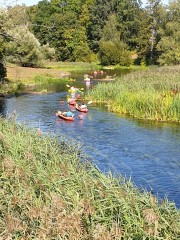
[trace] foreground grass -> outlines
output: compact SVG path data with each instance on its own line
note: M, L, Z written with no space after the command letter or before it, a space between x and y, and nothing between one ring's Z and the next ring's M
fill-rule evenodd
M87 98L93 99L94 101L101 102L108 102L108 107L110 111L118 112L127 114L136 117L136 118L149 119L161 121L169 121L180 122L180 66L175 66L173 67L164 67L151 69L144 71L137 71L121 77L116 82L108 83L102 83L97 85L93 90L88 93Z
M140 191L122 177L116 178L104 175L89 163L84 155L79 151L80 147L62 138L60 141L50 137L42 135L40 131L30 131L7 120L0 119L0 211L0 235L1 239L92 239L104 240L113 239L132 239L136 240L145 239L149 239L177 240L180 235L180 212L175 207L173 203L169 203L166 199L159 201L150 193Z

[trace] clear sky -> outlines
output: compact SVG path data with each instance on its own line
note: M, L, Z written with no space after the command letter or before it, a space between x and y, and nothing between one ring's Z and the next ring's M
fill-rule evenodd
M5 7L10 5L14 5L18 4L20 5L25 4L27 6L31 6L36 4L41 0L0 0L0 5L4 6ZM162 0L163 3L166 4L168 3L168 0ZM143 3L144 6L147 1L145 0L144 0L141 0Z

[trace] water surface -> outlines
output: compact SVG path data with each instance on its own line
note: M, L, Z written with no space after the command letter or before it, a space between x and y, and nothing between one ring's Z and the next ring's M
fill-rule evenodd
M66 102L67 91L62 91L63 87L60 92L55 92L43 95L26 95L15 98L3 100L0 109L4 116L16 110L17 122L22 123L30 127L39 128L45 133L52 133L58 136L66 135L69 138L73 138L82 144L82 149L97 166L105 173L110 170L114 173L120 173L128 178L131 177L136 186L145 188L153 192L160 197L167 195L170 201L175 201L176 205L180 208L180 130L179 125L175 125L138 120L127 118L107 111L106 107L91 104L87 114L77 112L74 108L69 106ZM56 117L55 114L58 110L67 110L69 107L75 114L75 122L67 122Z

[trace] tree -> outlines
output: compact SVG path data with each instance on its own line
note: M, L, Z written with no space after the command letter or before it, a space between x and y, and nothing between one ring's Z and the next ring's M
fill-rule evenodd
M99 57L102 65L112 65L119 64L123 66L129 66L131 62L130 58L130 54L127 50L127 46L121 41L114 42L110 41L100 41L99 53Z
M4 59L5 44L7 40L8 42L11 38L7 32L11 25L10 21L9 21L7 13L4 9L0 9L0 81L4 80L4 79L6 76L6 69Z
M6 54L9 61L16 63L22 66L34 67L41 66L41 61L43 57L41 50L41 46L39 42L31 32L24 26L19 26L9 31L9 33L13 38L14 40L7 44L6 47Z
M101 38L102 30L108 18L109 14L113 12L113 1L105 0L96 0L94 4L89 6L90 19L89 23L87 27L87 34L90 46L90 47L93 51L97 53L99 49L99 41Z
M50 2L46 0L41 0L36 7L30 7L28 10L29 15L32 26L31 30L32 30L37 39L40 41L41 45L47 44L49 43L51 47L51 39L53 38L51 34L53 34L54 30L54 28L57 24L55 20L55 22L52 21L52 16L56 11L50 3Z
M161 0L148 0L147 11L148 15L148 19L150 27L150 33L149 46L149 50L147 56L149 59L149 64L156 64L157 62L158 54L156 46L160 40L161 36L161 32L163 28L164 24L163 17L164 17L165 9L161 3Z
M117 21L116 15L115 14L111 14L102 31L101 37L102 35L102 37L99 43L99 56L100 60L103 65L116 65L114 64L126 65L126 66L130 65L130 53L127 49L127 45L123 43L124 42L120 40L120 36L121 34L119 30L119 24Z
M0 82L1 82L5 79L7 71L6 70L5 64L4 61L4 57L1 51L0 52Z
M141 20L141 24L139 24L138 28L138 32L135 49L137 53L138 56L136 60L135 61L136 64L144 64L149 63L149 58L150 40L149 42L151 35L151 27L149 23L148 16L148 12L142 9L139 14L139 19Z
M136 47L138 42L137 38L139 33L139 27L141 24L141 16L140 14L142 10L141 8L141 4L137 1L139 0L116 0L115 3L115 8L118 24L119 22L119 30L121 33L121 40L128 45L131 50L134 50Z
M115 14L111 14L110 16L109 14L108 20L106 22L101 34L101 40L106 41L120 41L121 32L119 30L119 24L117 20L117 18Z
M12 22L14 26L25 25L27 26L29 22L27 11L27 7L24 5L15 5L14 7L10 7L10 5L7 9L7 11L9 19L11 19Z
M158 62L162 65L169 64L167 65L180 64L180 50L179 46L180 40L180 11L179 7L180 1L176 0L171 2L170 2L169 6L167 10L166 22L165 26L161 39L157 45L157 50L159 51L159 55Z

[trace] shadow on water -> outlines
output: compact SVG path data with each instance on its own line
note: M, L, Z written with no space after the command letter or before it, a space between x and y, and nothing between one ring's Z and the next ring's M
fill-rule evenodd
M6 98L2 97L0 97L0 115L5 116L6 106Z

